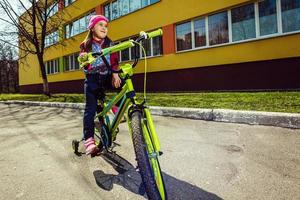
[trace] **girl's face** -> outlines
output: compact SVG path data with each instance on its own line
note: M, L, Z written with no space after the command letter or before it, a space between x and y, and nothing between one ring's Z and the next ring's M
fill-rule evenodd
M106 21L99 21L94 27L92 30L94 35L94 37L98 38L99 39L104 39L107 35L108 29L107 27L108 25Z

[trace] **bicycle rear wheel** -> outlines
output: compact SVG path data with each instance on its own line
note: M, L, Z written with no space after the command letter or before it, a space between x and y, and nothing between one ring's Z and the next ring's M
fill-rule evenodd
M150 200L167 200L167 195L158 159L154 152L153 147L149 134L145 128L145 124L143 124L142 120L142 116L141 112L135 111L137 112L133 112L131 122L133 143L138 165L139 169L145 188L147 195Z

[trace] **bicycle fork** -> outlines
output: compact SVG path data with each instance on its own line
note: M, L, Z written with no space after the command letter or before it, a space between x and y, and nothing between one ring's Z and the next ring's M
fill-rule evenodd
M156 132L151 114L148 108L147 107L144 107L140 108L136 108L134 109L130 108L131 112L128 112L127 114L128 122L128 126L130 130L131 135L132 135L131 120L131 119L130 115L134 112L140 112L142 116L141 124L143 132L143 136L147 145L148 153L150 154L147 156L151 157L155 157L159 156L163 154L164 153L160 151L160 143Z

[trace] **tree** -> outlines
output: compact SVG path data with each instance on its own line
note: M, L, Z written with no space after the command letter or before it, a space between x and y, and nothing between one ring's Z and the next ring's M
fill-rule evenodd
M0 93L5 92L9 93L10 92L17 92L18 90L18 65L17 60L15 60L16 51L13 47L1 42L0 43Z
M19 50L19 59L25 59L25 63L27 54L32 54L36 55L38 60L41 73L43 81L43 91L45 95L50 96L50 92L48 82L44 61L43 59L45 50L45 38L53 32L53 27L57 28L61 26L64 22L62 17L62 13L52 14L56 13L56 9L57 9L63 5L61 0L15 0L19 3L18 7L12 5L11 1L5 0L0 0L0 5L1 11L6 17L0 16L0 20L10 25L11 27L1 32L0 36L3 36L0 40L4 41L13 46L17 46ZM9 37L16 36L17 34L19 38L17 45L12 40L3 39L4 36ZM20 15L19 11L23 11L23 15ZM57 37L56 35L51 37Z

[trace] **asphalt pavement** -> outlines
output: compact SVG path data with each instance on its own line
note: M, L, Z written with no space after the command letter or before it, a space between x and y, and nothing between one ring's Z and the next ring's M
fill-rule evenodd
M160 158L161 166L166 183L169 199L193 200L228 199L283 199L296 200L300 199L300 130L267 126L249 125L155 116L154 120L164 154ZM105 154L91 158L84 155L78 156L73 153L71 146L71 140L81 138L82 130L82 111L76 109L5 104L0 104L0 195L0 200L15 199L41 199L45 200L56 199L71 200L84 199L90 200L99 199L137 200L146 198L139 174L135 168L136 164L132 144L126 123L121 125L115 149L116 154ZM83 151L82 146L79 151Z

